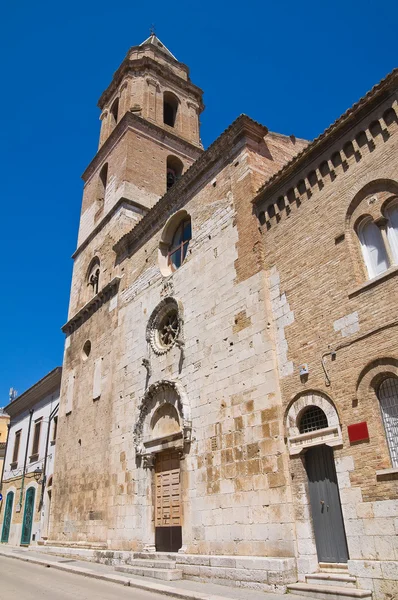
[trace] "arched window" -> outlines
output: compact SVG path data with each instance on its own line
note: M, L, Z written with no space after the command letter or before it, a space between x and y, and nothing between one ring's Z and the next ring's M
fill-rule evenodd
M328 421L326 416L323 410L317 406L313 405L305 409L300 419L299 428L300 433L306 433L329 427L328 426Z
M394 468L398 468L398 379L391 377L384 380L378 388L378 394L387 441L391 457L392 465Z
M99 201L103 201L105 197L106 188L107 184L108 172L108 165L106 162L101 169L98 177L97 192L97 200Z
M387 236L393 258L395 263L398 264L398 203L394 202L392 205L387 208L386 212L386 216L388 220L387 231Z
M118 123L119 105L119 98L116 98L113 103L110 110L112 117L113 126L114 126Z
M183 164L181 160L174 156L167 156L167 189L168 191L181 176L183 169Z
M181 266L185 259L188 248L189 242L192 236L191 225L191 220L190 216L188 216L180 222L175 231L168 251L168 264L173 272Z
M370 219L362 222L358 229L358 234L366 267L368 272L370 280L388 269L389 263L381 232L377 225Z
M163 122L167 125L172 126L170 127L175 127L178 109L178 99L175 95L170 92L165 92L163 98Z
M88 270L87 279L87 285L91 292L91 295L96 295L99 290L100 266L100 262L97 256L91 262Z

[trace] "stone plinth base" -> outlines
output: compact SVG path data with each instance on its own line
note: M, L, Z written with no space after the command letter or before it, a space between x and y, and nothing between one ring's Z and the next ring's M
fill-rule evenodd
M94 548L78 543L66 545L59 544L47 544L38 548L44 553L66 556L113 566L125 566L131 565L138 559L153 561L157 559L166 559L175 561L177 568L182 571L183 578L204 582L210 580L218 584L271 592L286 593L286 585L297 581L296 559L291 557L282 558L249 556L199 555L176 553L141 552L119 551L99 548L100 544L93 544Z

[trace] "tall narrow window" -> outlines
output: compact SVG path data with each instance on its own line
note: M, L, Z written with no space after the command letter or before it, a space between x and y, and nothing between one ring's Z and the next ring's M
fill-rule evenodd
M111 113L114 127L118 122L119 110L119 98L116 98L112 105L111 109Z
M91 262L88 270L87 279L87 285L91 292L91 296L96 295L99 290L100 266L100 262L97 256Z
M108 174L108 165L106 162L101 169L98 177L97 190L97 200L101 202L103 202L105 198Z
M167 190L169 190L176 182L181 177L183 169L183 164L181 160L174 156L167 156Z
M18 463L18 459L20 444L20 442L22 430L20 430L15 433L14 446L11 466L11 470L17 468Z
M35 421L33 436L32 449L30 458L30 462L33 462L38 460L39 454L39 447L41 428L42 423L42 419L41 418Z
M53 429L52 444L55 444L57 435L58 421L58 416L55 416L53 420Z
M392 465L394 468L398 468L398 379L390 377L384 380L381 384L378 390L378 394L387 441L391 457Z
M368 220L359 225L358 234L361 243L362 251L369 278L371 279L382 273L388 269L389 264L387 255L380 229L377 226L373 221Z
M387 232L388 241L390 245L392 255L396 264L398 264L398 204L394 203L392 206L387 209L386 214L388 219Z
M175 232L168 253L168 263L173 272L181 266L185 259L188 248L189 242L192 236L191 225L191 218L189 216L180 223Z
M175 95L170 92L165 92L163 99L164 99L163 104L163 122L167 125L172 126L170 127L175 127L177 117L178 107L178 99Z

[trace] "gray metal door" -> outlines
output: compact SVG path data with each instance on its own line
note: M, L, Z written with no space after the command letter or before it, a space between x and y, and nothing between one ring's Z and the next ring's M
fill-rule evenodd
M344 563L348 561L348 552L341 506L334 459L332 448L322 445L310 449L306 452L305 461L309 484L310 501L318 558L319 562Z

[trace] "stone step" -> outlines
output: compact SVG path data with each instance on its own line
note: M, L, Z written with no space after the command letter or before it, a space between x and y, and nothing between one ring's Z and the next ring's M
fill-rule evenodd
M174 568L175 569L160 569L144 567L138 567L130 566L126 567L120 566L115 567L115 571L138 576L147 577L153 578L165 581L170 581L182 579L182 570Z
M323 572L319 573L308 574L304 576L307 584L312 584L335 585L336 586L356 587L356 577L348 575L347 573L341 572Z
M129 560L126 566L150 568L161 569L176 569L176 562L171 560L166 560L142 558L135 558L130 560Z
M287 590L292 593L305 596L305 597L316 598L320 600L358 600L362 599L367 600L372 600L372 592L369 590L362 590L360 589L347 587L330 585L313 584L303 583L287 584Z
M177 553L163 552L135 552L133 553L134 559L140 559L161 560L170 560L175 561L178 555Z
M319 562L319 567L322 572L336 572L347 573L348 571L348 567L347 563L333 563Z

